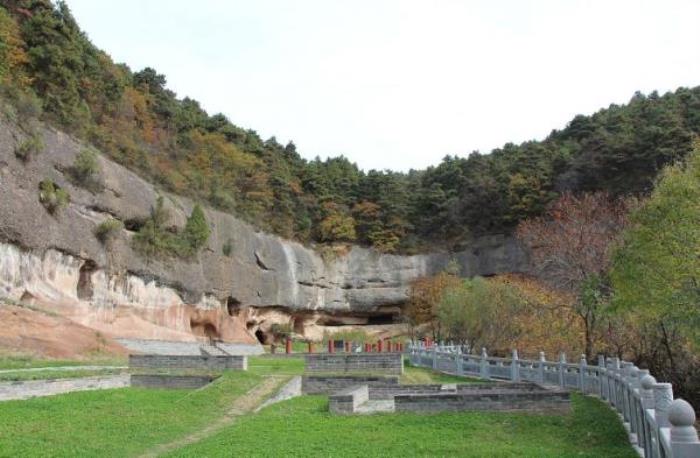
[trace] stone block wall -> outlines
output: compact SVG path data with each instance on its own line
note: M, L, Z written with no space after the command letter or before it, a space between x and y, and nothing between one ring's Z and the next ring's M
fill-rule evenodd
M372 388L379 387L399 387L399 383L398 376L328 376L316 375L308 376L302 376L302 393L308 395L314 395L323 394L327 395L332 394L350 387L362 384Z
M213 381L216 377L206 376L171 375L161 374L132 374L130 380L131 386L136 387L170 389L196 389L207 385Z
M224 356L214 355L163 355L149 354L147 355L129 355L129 367L134 368L183 369L232 370L247 370L247 356L243 355L228 355Z
M40 397L79 391L95 390L121 388L129 386L129 375L113 375L111 376L99 376L68 379L35 380L29 381L17 381L0 383L0 401L27 399L34 397Z
M366 403L369 400L368 385L360 385L347 388L333 395L329 396L329 411L333 414L353 414L359 405Z
M489 392L443 394L407 395L398 395L394 397L395 411L400 412L428 412L478 410L489 411L519 411L536 412L552 414L565 414L570 412L570 396L568 392L561 391L551 392L546 391L536 392L515 392L511 390L501 392L494 390Z
M407 395L430 394L441 393L443 390L443 385L437 384L432 384L428 385L402 385L392 386L388 385L378 386L369 386L369 399L374 400L391 400L397 395Z
M348 354L305 354L306 366L306 372L349 373L376 373L399 374L403 374L403 357L401 353L353 353Z

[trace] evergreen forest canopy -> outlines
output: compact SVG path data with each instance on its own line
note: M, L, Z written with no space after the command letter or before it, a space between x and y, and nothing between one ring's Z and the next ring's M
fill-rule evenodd
M446 156L438 166L406 173L372 170L364 172L344 157L306 161L297 152L294 144L280 145L274 137L263 141L256 132L233 125L223 114L208 115L195 99L179 99L166 86L166 78L149 67L135 73L124 64L115 64L105 52L96 48L81 30L63 1L54 5L48 0L0 0L0 80L3 95L15 108L13 115L19 122L38 117L96 146L116 160L168 191L192 197L224 211L233 212L262 229L304 242L352 242L374 246L382 251L410 253L433 247L457 249L473 236L511 232L521 220L542 214L546 206L563 192L604 191L612 195L648 194L662 166L683 158L691 151L693 139L700 131L700 87L679 89L665 95L636 93L626 106L613 105L590 116L577 115L563 130L554 130L545 140L506 145L486 155L475 152L468 157Z

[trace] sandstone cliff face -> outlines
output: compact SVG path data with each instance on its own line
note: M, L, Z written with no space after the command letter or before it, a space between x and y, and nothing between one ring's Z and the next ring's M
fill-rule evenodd
M388 313L405 302L410 280L440 271L453 258L458 261L465 276L483 275L524 270L525 256L513 238L496 236L478 239L469 250L453 255L441 253L415 256L385 255L356 246L348 254L327 261L311 248L261 232L233 216L211 209L204 209L212 232L207 246L192 260L148 260L132 250L130 240L134 233L124 228L107 250L93 235L94 228L111 215L125 222L146 219L159 194L163 195L173 224L182 227L194 204L187 199L161 192L135 174L104 157L100 157L100 178L105 190L95 194L71 184L65 173L83 146L64 133L48 128L41 130L45 150L25 164L14 156L15 147L26 137L22 131L7 121L0 120L0 294L18 299L22 296L72 304L87 315L95 315L94 309L106 310L127 307L140 310L143 319L148 320L147 314L179 307L180 312L150 320L177 334L208 333L213 326L218 337L233 341L243 334L247 340L262 323L245 309L268 308L302 316L302 323L320 315L365 316ZM71 203L55 216L48 213L38 200L38 183L48 177L71 194ZM229 256L223 255L223 247L230 239L233 249Z

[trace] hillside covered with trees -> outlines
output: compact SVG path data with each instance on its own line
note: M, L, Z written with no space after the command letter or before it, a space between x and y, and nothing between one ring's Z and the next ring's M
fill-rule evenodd
M262 229L307 243L352 242L376 247L381 251L409 253L436 247L455 250L475 235L510 232L524 219L542 214L546 206L565 191L603 191L613 195L650 193L654 179L663 166L685 157L692 148L692 138L700 132L700 87L663 94L635 94L626 106L613 105L590 116L576 116L564 129L553 131L545 140L506 145L487 154L473 153L466 157L448 156L437 166L407 173L374 170L364 171L344 157L304 160L291 142L284 146L273 138L263 140L255 131L234 125L222 114L207 114L196 100L178 97L166 86L166 77L150 67L137 71L113 62L107 53L96 48L81 30L63 1L54 5L48 0L2 0L0 10L0 79L3 95L17 110L11 114L28 130L36 117L93 144L113 158L168 191L184 195L238 215Z

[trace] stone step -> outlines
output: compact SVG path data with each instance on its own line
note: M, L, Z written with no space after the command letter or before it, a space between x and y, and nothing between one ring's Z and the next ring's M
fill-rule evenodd
M205 344L200 346L200 349L203 354L211 356L226 356L229 354L228 353L214 345L209 345Z
M362 404L357 406L354 413L362 414L385 413L390 413L395 411L393 398L392 400L369 400Z

